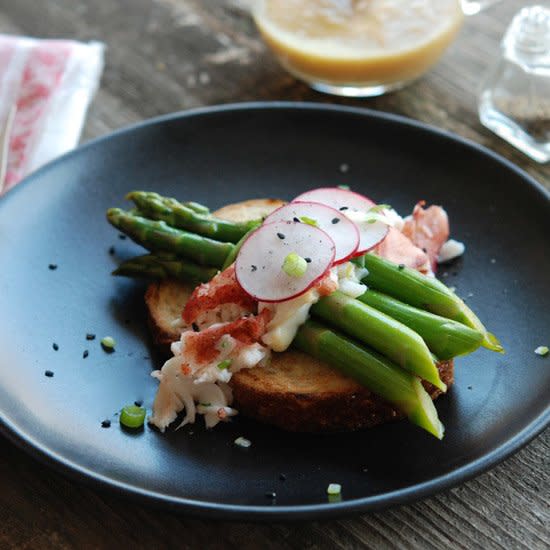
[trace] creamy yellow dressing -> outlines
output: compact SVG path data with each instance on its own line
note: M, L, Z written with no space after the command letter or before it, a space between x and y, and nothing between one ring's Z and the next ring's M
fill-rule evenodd
M265 40L278 56L283 65L291 72L305 80L344 85L371 85L410 80L421 74L436 62L461 27L463 16L458 0L258 0L255 6L255 20Z

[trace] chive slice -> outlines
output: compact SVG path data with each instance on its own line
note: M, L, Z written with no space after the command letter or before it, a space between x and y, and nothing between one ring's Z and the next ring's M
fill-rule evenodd
M307 266L308 262L303 258L294 252L292 252L285 257L283 264L282 269L288 276L297 278L301 277L305 274L307 270Z
M305 224L312 225L310 226L318 227L318 223L315 219L305 216L301 216L300 219L301 222Z
M226 359L222 361L217 365L217 368L221 370L225 370L229 368L231 366L232 362L232 360L230 359Z
M142 427L144 423L145 419L146 412L145 408L134 405L126 405L121 411L119 420L121 425L125 427L134 429Z
M106 352L113 352L115 348L116 344L116 342L113 337L109 336L107 336L101 339L101 345Z

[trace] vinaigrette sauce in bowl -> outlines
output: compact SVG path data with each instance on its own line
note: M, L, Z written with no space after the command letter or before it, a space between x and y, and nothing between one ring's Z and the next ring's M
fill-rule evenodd
M315 88L343 95L377 95L402 86L421 75L436 63L458 32L464 19L459 0L256 0L253 9L255 21L265 41L274 52L283 66L292 74Z

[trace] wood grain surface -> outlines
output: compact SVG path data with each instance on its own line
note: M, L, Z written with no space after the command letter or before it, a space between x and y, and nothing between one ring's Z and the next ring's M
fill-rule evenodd
M467 22L458 39L435 69L415 84L397 93L372 100L340 100L313 92L281 70L259 38L248 15L238 3L217 0L0 0L0 32L104 41L107 45L105 73L100 90L89 112L83 140L159 114L211 104L251 100L301 100L362 106L402 114L452 131L484 145L510 159L550 189L550 168L534 163L480 126L477 115L477 91L484 74L497 56L499 40L513 14L526 3L520 0L503 1ZM0 548L87 548L148 547L269 549L274 548L484 548L550 548L550 431L546 431L527 447L491 471L460 486L417 503L359 517L336 521L263 525L195 520L142 506L70 481L33 460L5 440L0 438Z

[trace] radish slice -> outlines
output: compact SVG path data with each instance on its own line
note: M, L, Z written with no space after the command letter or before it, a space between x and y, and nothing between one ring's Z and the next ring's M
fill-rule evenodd
M349 190L333 187L335 188L318 188L304 193L295 198L292 202L299 202L306 201L317 202L331 207L343 213L350 219L355 222L359 229L360 239L358 248L354 255L362 255L376 246L386 237L389 230L389 219L387 225L383 220L381 215L377 221L368 220L367 212L377 204L372 200L362 195Z
M327 187L325 188L317 188L303 193L298 196L291 202L308 201L321 203L344 212L348 209L362 211L368 211L371 207L377 205L374 201L362 195L355 192L337 187Z
M236 258L235 267L236 278L242 289L259 302L282 302L303 294L324 276L333 264L335 253L335 244L329 235L322 230L309 224L280 221L264 224L250 235L243 244ZM292 276L283 271L284 260L293 252L307 261L307 268L301 276Z
M335 253L334 264L338 264L346 261L355 254L359 245L359 231L356 224L346 217L344 213L323 204L312 202L292 202L277 209L266 218L265 223L282 221L287 222L312 224L326 232L334 242L336 249Z

